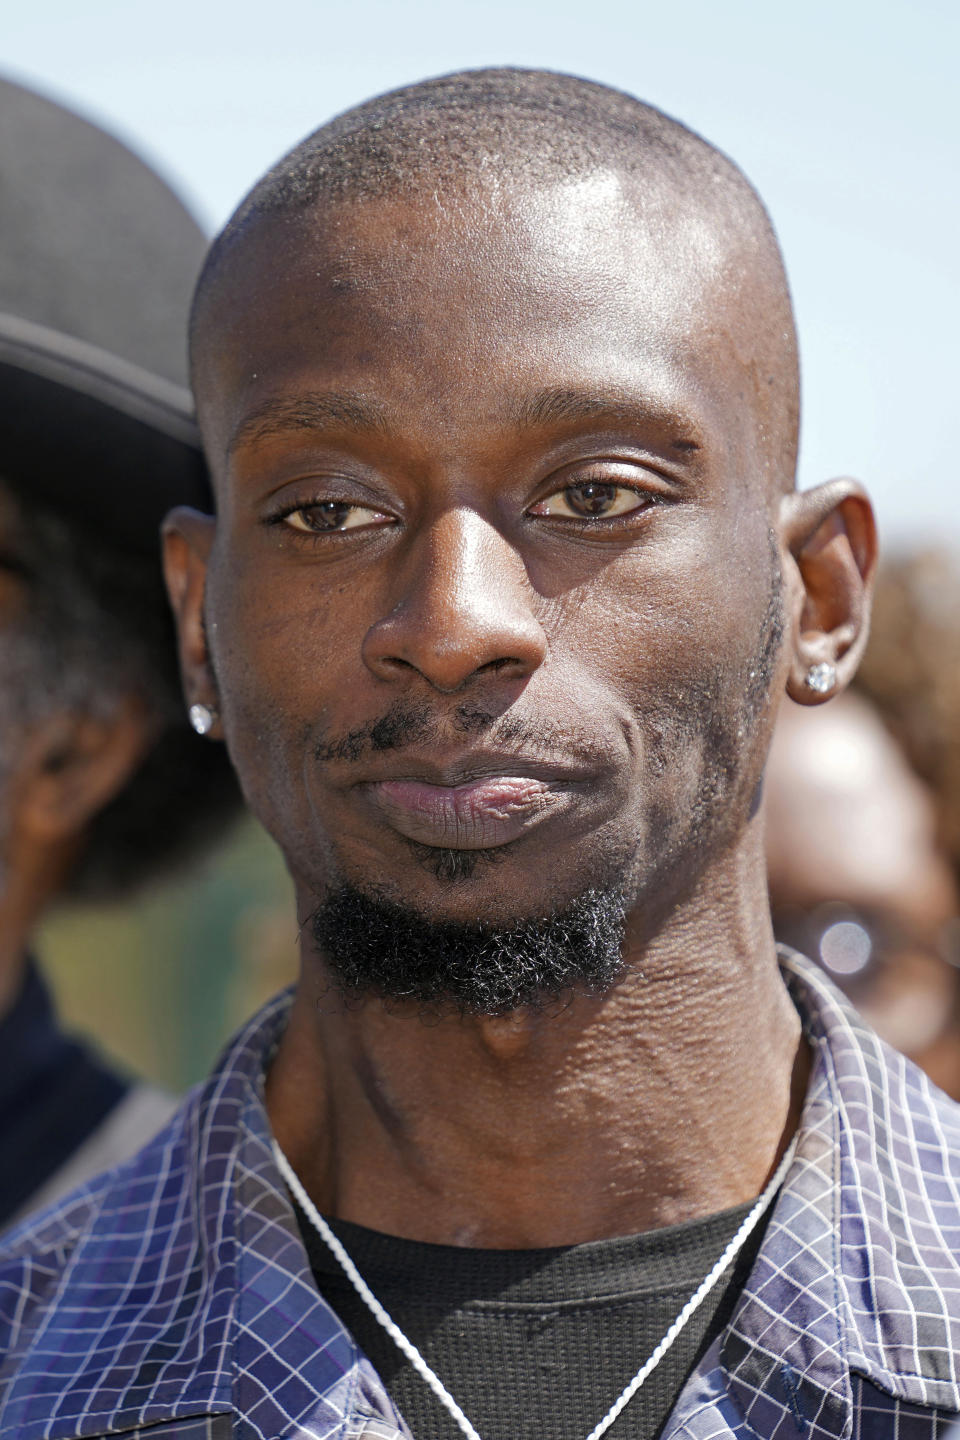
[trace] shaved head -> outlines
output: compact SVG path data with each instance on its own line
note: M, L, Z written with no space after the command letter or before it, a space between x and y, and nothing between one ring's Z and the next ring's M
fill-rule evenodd
M647 179L654 174L698 208L726 214L735 228L749 222L766 231L770 226L761 202L741 171L726 156L681 123L624 92L579 77L538 70L494 69L456 73L408 86L374 98L341 114L309 135L265 175L239 207L226 235L256 213L287 212L322 203L393 196L430 184L469 190L478 183L524 182L535 186L565 181L606 170Z
M488 215L511 196L554 188L580 189L584 209L602 208L610 193L602 178L617 177L616 203L657 238L690 255L691 270L710 270L710 303L720 327L738 328L737 349L753 395L762 461L769 482L777 490L793 486L797 452L798 370L795 331L786 277L772 224L755 190L729 158L679 122L623 92L578 77L542 71L495 69L457 73L401 88L349 110L309 135L262 178L239 207L212 247L198 287L192 322L194 364L202 354L207 333L217 333L224 314L216 299L227 294L235 262L253 233L268 224L285 228L308 215L311 227L333 225L335 213L364 204L430 196L442 213L473 207ZM701 302L695 285L690 302Z

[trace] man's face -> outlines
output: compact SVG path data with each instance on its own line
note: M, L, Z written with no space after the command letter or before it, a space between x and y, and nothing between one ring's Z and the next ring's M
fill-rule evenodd
M624 887L637 916L655 921L735 839L745 824L766 748L766 696L778 663L779 579L758 421L754 317L741 302L725 256L710 234L654 203L641 219L612 175L463 205L418 198L345 205L328 215L259 222L227 263L201 335L197 366L200 415L218 489L218 527L209 562L204 616L227 741L251 806L282 846L306 907L343 881L435 919L497 923L557 911L591 888Z

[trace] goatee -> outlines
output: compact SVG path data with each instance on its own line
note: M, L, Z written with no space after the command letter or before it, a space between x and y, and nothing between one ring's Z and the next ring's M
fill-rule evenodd
M620 974L626 903L619 890L587 890L566 907L542 917L521 919L504 925L434 921L416 911L344 883L327 896L311 917L311 930L335 984L346 1000L375 997L384 1001L418 1006L424 1013L498 1016L523 1007L539 1008L565 1000L578 993L600 994L607 991Z

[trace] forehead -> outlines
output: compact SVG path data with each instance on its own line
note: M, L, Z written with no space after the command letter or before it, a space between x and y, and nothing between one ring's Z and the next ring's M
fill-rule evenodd
M493 183L479 195L426 195L340 204L331 210L257 219L229 245L197 311L194 366L200 416L215 467L245 414L269 397L326 384L389 397L406 412L429 391L436 411L497 404L496 385L516 399L524 389L584 383L637 391L652 406L728 409L751 367L757 316L743 287L743 258L702 212L677 207L668 193L651 185L640 198L614 173L598 173L570 183L503 192Z

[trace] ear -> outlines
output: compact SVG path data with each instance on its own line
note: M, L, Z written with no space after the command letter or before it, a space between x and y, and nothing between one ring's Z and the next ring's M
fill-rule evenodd
M142 702L133 695L121 697L107 718L68 710L55 713L33 727L18 758L16 787L12 799L18 838L52 844L78 839L91 821L122 790L152 745L155 729Z
M821 703L848 685L858 666L868 637L870 605L877 552L876 528L872 507L863 489L852 479L836 479L809 491L793 493L783 498L780 517L782 542L793 563L792 652L786 691L795 702L808 705ZM812 668L823 664L834 667L836 682L821 691L807 683Z
M162 528L163 562L167 589L177 625L181 674L187 705L205 705L216 718L208 736L223 739L216 682L210 659L204 620L204 602L207 565L215 536L216 522L214 517L187 507L177 507L166 516Z

